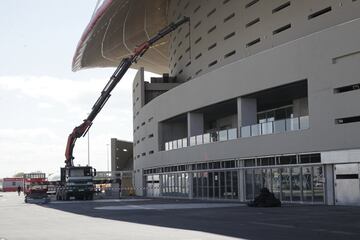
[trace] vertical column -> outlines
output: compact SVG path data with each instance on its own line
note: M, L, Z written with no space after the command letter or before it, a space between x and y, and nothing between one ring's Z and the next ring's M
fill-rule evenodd
M189 199L193 199L193 174L194 173L190 172L188 174L189 187L188 192L189 190Z
M245 196L246 192L245 191L245 181L244 172L245 170L243 169L244 165L244 161L243 160L239 160L239 165L240 169L238 171L238 191L239 199L241 202L245 202L246 201Z
M188 137L203 134L204 132L204 120L203 113L196 113L188 112L187 115Z
M293 113L294 117L307 116L309 114L308 105L308 99L306 96L305 98L295 99L293 101Z
M247 126L258 123L257 122L257 102L256 98L250 98L241 97L237 98L237 106L238 116L237 120L239 132L238 133L241 137L240 133L241 134L240 130L242 126Z
M140 172L136 171L134 174L134 181L135 191L137 196L144 196L145 191L144 188L144 176L142 172L142 170L138 171Z
M334 165L332 164L326 164L328 165L324 165L325 175L325 184L324 188L325 192L325 203L328 205L335 205L335 201L334 182Z

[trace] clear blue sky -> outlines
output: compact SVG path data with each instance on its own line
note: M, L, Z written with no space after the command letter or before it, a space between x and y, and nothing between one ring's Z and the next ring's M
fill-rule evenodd
M105 69L85 70L75 73L71 72L71 62L77 44L90 19L97 1L93 0L0 0L0 109L1 113L0 124L0 177L10 176L17 172L22 171L26 172L39 170L49 173L58 173L59 167L63 165L66 140L68 135L75 126L79 125L86 116L112 73L113 69ZM95 121L90 133L91 151L91 164L100 170L106 170L106 144L114 137L132 141L131 85L135 71L131 69L114 91L107 105ZM77 143L75 151L75 164L87 164L87 138L82 138Z

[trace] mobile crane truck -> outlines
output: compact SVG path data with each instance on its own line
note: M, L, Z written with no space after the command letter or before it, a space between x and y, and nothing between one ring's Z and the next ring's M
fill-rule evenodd
M96 176L96 170L90 166L74 166L73 161L74 158L73 151L77 139L86 135L90 128L94 120L109 99L112 91L123 77L132 64L137 62L146 52L152 45L162 38L175 30L183 24L190 21L189 17L184 17L176 22L170 24L161 30L154 36L137 47L130 56L123 58L108 82L102 91L100 96L94 104L90 113L84 121L83 119L83 123L73 129L72 133L68 136L65 154L66 159L65 162L65 167L61 168L61 176L60 181L56 189L56 200L70 200L71 197L81 200L89 200L93 199L94 190L93 177Z

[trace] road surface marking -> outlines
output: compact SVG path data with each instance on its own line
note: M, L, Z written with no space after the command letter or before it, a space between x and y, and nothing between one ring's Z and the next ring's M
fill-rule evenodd
M243 204L221 203L181 203L177 204L154 204L134 205L112 206L95 207L94 209L99 210L137 210L141 209L146 210L161 210L182 209L191 209L212 208L234 207L246 206Z
M249 223L260 225L268 226L273 227L288 228L294 228L296 227L292 225L278 224L271 223L257 222L251 222Z

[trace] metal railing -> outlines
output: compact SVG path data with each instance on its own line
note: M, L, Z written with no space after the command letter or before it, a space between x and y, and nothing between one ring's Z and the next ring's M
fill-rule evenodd
M210 132L190 137L189 140L185 138L169 141L165 143L165 151L183 148L190 146L194 146L216 142L232 140L242 138L272 134L301 130L308 129L309 127L309 116L302 116L300 117L283 119L274 121L244 126L240 128L240 136L238 136L238 129L234 128L218 131Z
M185 147L199 145L205 144L213 142L224 141L230 140L237 139L237 128L233 128L231 129L223 130L219 131L215 131L190 137L189 140L186 138L179 139L171 141L166 142L165 145L165 151L183 148Z
M181 138L183 139L179 139L171 141L165 143L165 151L177 149L183 148L188 146L188 143L187 138Z
M247 137L257 136L271 134L293 131L308 129L309 127L309 116L304 116L300 117L292 118L277 120L275 121L256 124L242 127L240 129L241 136L242 138Z
M237 128L231 128L233 129L228 129L219 131L215 131L190 137L190 146L200 145L209 143L213 142L226 141L230 140L237 139Z

